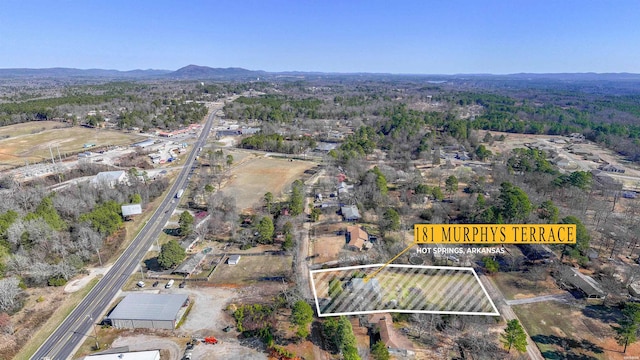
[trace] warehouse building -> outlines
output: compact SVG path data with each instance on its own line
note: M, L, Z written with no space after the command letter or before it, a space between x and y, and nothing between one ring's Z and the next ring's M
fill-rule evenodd
M179 316L183 307L187 305L188 296L183 294L161 294L133 293L126 296L116 307L108 317L113 327L118 328L138 328L161 329L174 329L179 320Z

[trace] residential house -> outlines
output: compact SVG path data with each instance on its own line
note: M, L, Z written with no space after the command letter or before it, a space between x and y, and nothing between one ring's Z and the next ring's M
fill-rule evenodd
M347 246L350 250L357 251L367 250L371 248L372 245L369 241L369 237L368 233L358 226L348 226L346 234L347 240L348 245Z
M358 209L356 205L346 205L341 207L341 213L345 221L358 221L361 217L359 213Z
M562 282L575 288L584 294L589 299L604 300L607 294L596 280L589 276L581 273L577 268L567 266L560 269L558 276Z
M390 313L370 314L367 319L370 327L379 332L380 339L386 346L391 356L405 357L414 356L413 347L411 341L401 334L393 325L392 317Z

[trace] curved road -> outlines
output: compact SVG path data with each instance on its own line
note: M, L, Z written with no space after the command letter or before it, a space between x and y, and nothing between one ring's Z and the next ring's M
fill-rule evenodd
M31 358L37 360L51 359L56 360L70 359L75 351L87 336L93 337L92 326L101 319L101 317L129 277L135 270L178 204L172 200L178 190L186 187L193 168L193 164L200 148L205 145L207 137L211 130L216 115L221 106L211 112L200 134L181 171L168 194L140 232L130 245L116 261L110 270L96 285L83 300L41 346Z

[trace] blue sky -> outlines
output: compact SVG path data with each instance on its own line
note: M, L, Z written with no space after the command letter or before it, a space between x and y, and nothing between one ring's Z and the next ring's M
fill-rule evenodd
M374 72L439 74L472 73L563 72L640 72L640 1L540 0L535 1L515 0L415 0L366 0L214 1L115 0L53 1L1 0L0 5L0 68L28 67L33 68L56 67L99 68L126 70L155 68L173 70L189 64L217 67L242 67L255 70L281 71Z

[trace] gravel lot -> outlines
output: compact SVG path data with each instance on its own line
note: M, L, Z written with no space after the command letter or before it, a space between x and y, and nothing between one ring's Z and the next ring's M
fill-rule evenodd
M176 288L166 292L188 294L195 302L186 320L180 328L175 331L176 337L190 338L195 337L215 336L219 341L217 345L199 344L192 351L192 359L220 359L267 360L267 355L262 351L263 346L260 341L249 344L241 343L237 338L239 334L235 329L227 333L222 330L227 326L235 326L235 321L223 310L230 304L241 298L251 297L256 289L246 288L242 289L210 288L191 288L187 287L182 289ZM127 346L134 350L166 349L171 356L165 360L178 360L182 358L185 349L184 345L178 343L168 338L151 335L139 335L121 337L115 340L112 347Z

